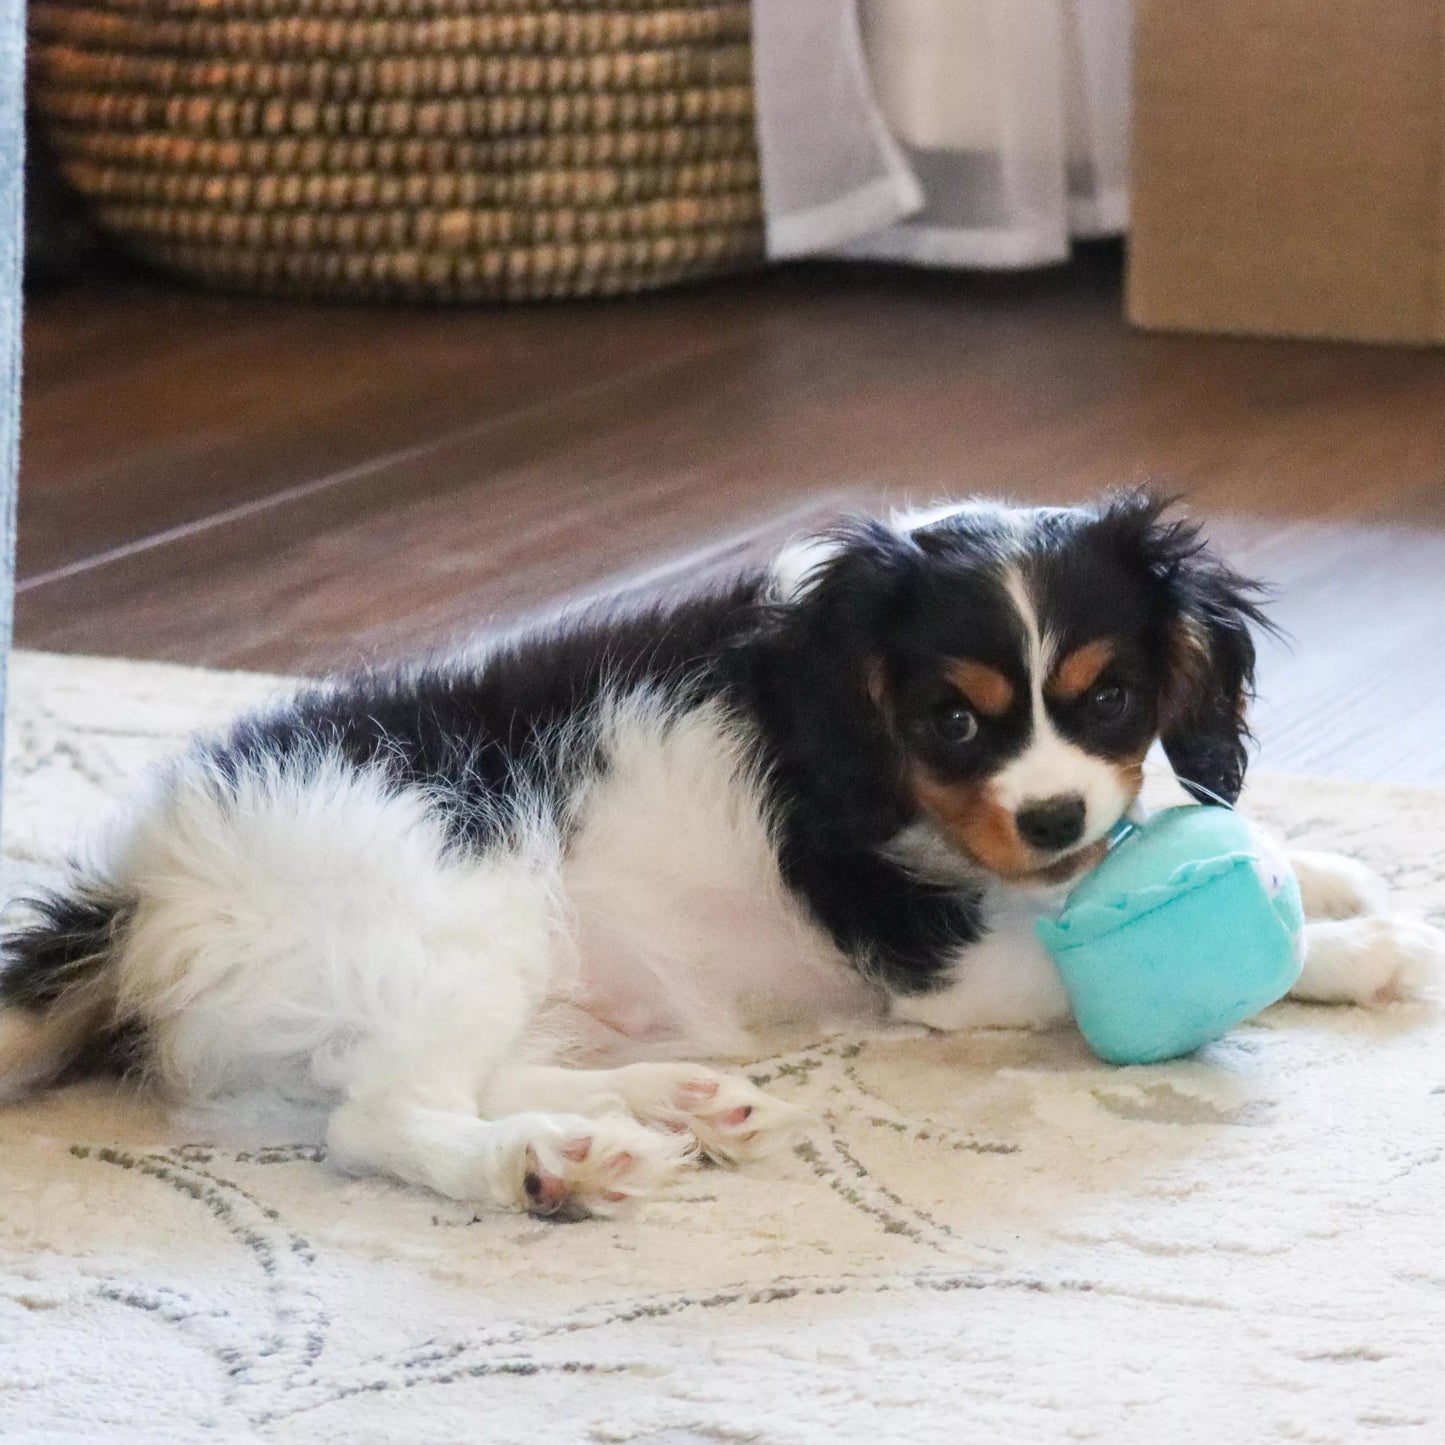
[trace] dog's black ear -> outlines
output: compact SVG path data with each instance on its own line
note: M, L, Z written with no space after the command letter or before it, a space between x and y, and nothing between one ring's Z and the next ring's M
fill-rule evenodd
M1260 607L1268 589L1227 566L1205 543L1198 523L1167 515L1171 500L1140 491L1117 496L1101 512L1099 523L1124 555L1144 571L1159 591L1165 612L1163 681L1159 701L1159 736L1171 766L1183 786L1200 801L1234 803L1242 789L1248 758L1248 706L1253 696L1256 651L1251 629L1274 630Z
M902 787L902 755L889 725L886 639L907 610L922 556L914 542L883 524L867 519L851 522L808 544L801 555L810 562L805 572L790 579L787 597L777 606L771 704L787 736L785 755L796 785L806 787L831 838L847 837L861 846L871 846L891 836L907 819L908 806Z

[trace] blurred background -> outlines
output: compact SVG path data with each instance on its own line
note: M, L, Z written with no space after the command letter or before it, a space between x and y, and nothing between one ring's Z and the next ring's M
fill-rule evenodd
M1187 499L1242 566L1274 581L1290 646L1267 645L1257 717L1264 767L1398 781L1445 782L1445 316L1440 8L1436 1L1163 0L191 0L32 0L30 15L27 307L15 640L20 647L304 674L456 644L585 597L665 588L728 572L837 510L977 492L1062 503L1146 479Z

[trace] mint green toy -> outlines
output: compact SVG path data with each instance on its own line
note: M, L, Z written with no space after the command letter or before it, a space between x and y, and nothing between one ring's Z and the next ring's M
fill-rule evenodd
M1076 886L1056 920L1040 920L1037 930L1063 977L1080 1030L1099 1057L1119 1065L1155 1062L1191 1052L1282 997L1299 977L1303 959L1303 915L1297 879L1278 849L1245 819L1227 808L1189 805L1165 809L1141 823L1122 824L1105 859Z

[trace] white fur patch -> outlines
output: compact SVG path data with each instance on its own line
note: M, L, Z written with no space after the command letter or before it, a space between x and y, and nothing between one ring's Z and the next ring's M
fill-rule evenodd
M1445 966L1445 935L1423 921L1406 915L1384 914L1306 923L1304 972L1291 991L1293 997L1324 1003L1350 1003L1373 1006L1419 997L1437 982Z
M396 1068L412 1055L453 1045L475 1053L479 1065L514 1046L550 978L560 917L556 899L556 839L538 828L508 852L465 858L449 845L441 820L423 793L395 788L379 773L325 758L314 762L272 762L245 773L233 788L192 759L181 764L162 803L142 816L112 874L120 889L139 900L117 967L118 1009L148 1022L159 1079L189 1096L213 1094L279 1072L298 1087L344 1090L361 1077Z
M1383 913L1389 909L1389 890L1383 879L1359 861L1336 854L1293 849L1287 856L1298 880L1306 916L1313 920L1345 919L1371 913Z
M619 1038L608 1052L613 1057L701 1054L747 1055L756 1029L869 1011L872 996L824 933L811 921L780 875L761 783L751 764L749 742L740 725L712 704L678 715L643 694L614 703L604 724L605 773L579 800L562 876L574 923L585 1010L610 1022L618 1033L646 1043L632 1050Z
M925 506L896 509L889 515L889 526L903 534L910 534L956 518L971 518L987 521L997 527L1005 535L1020 541L1026 538L1031 529L1042 518L1063 513L1068 509L1049 507L1021 507L1000 500L983 497L972 497L961 501L947 501Z
M1059 901L997 885L989 889L984 901L988 932L977 942L960 949L952 968L950 985L937 993L892 1000L892 1017L946 1031L982 1028L1052 1028L1068 1021L1071 1016L1067 993L1055 964L1036 934L1036 920Z
M797 599L820 570L840 554L843 544L830 537L809 536L797 539L789 543L776 555L771 566L771 594L777 602L789 602Z

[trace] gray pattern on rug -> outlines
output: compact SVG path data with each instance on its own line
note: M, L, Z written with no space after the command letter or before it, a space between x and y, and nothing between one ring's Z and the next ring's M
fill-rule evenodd
M398 1441L861 1441L1308 1441L1445 1440L1445 1209L1445 1029L1431 1004L1375 1012L1282 1005L1188 1061L1121 1071L1096 1062L1073 1033L823 1038L750 1068L754 1079L811 1109L815 1122L793 1152L743 1173L703 1170L630 1221L563 1226L476 1212L399 1186L334 1176L314 1142L258 1117L246 1140L165 1116L144 1097L90 1084L0 1112L0 1431L15 1439ZM273 680L158 666L20 655L14 670L5 843L8 889L53 872L66 848L194 725L212 725L280 685ZM1250 811L1298 843L1352 852L1386 873L1407 905L1445 921L1445 794L1262 776L1251 786Z

